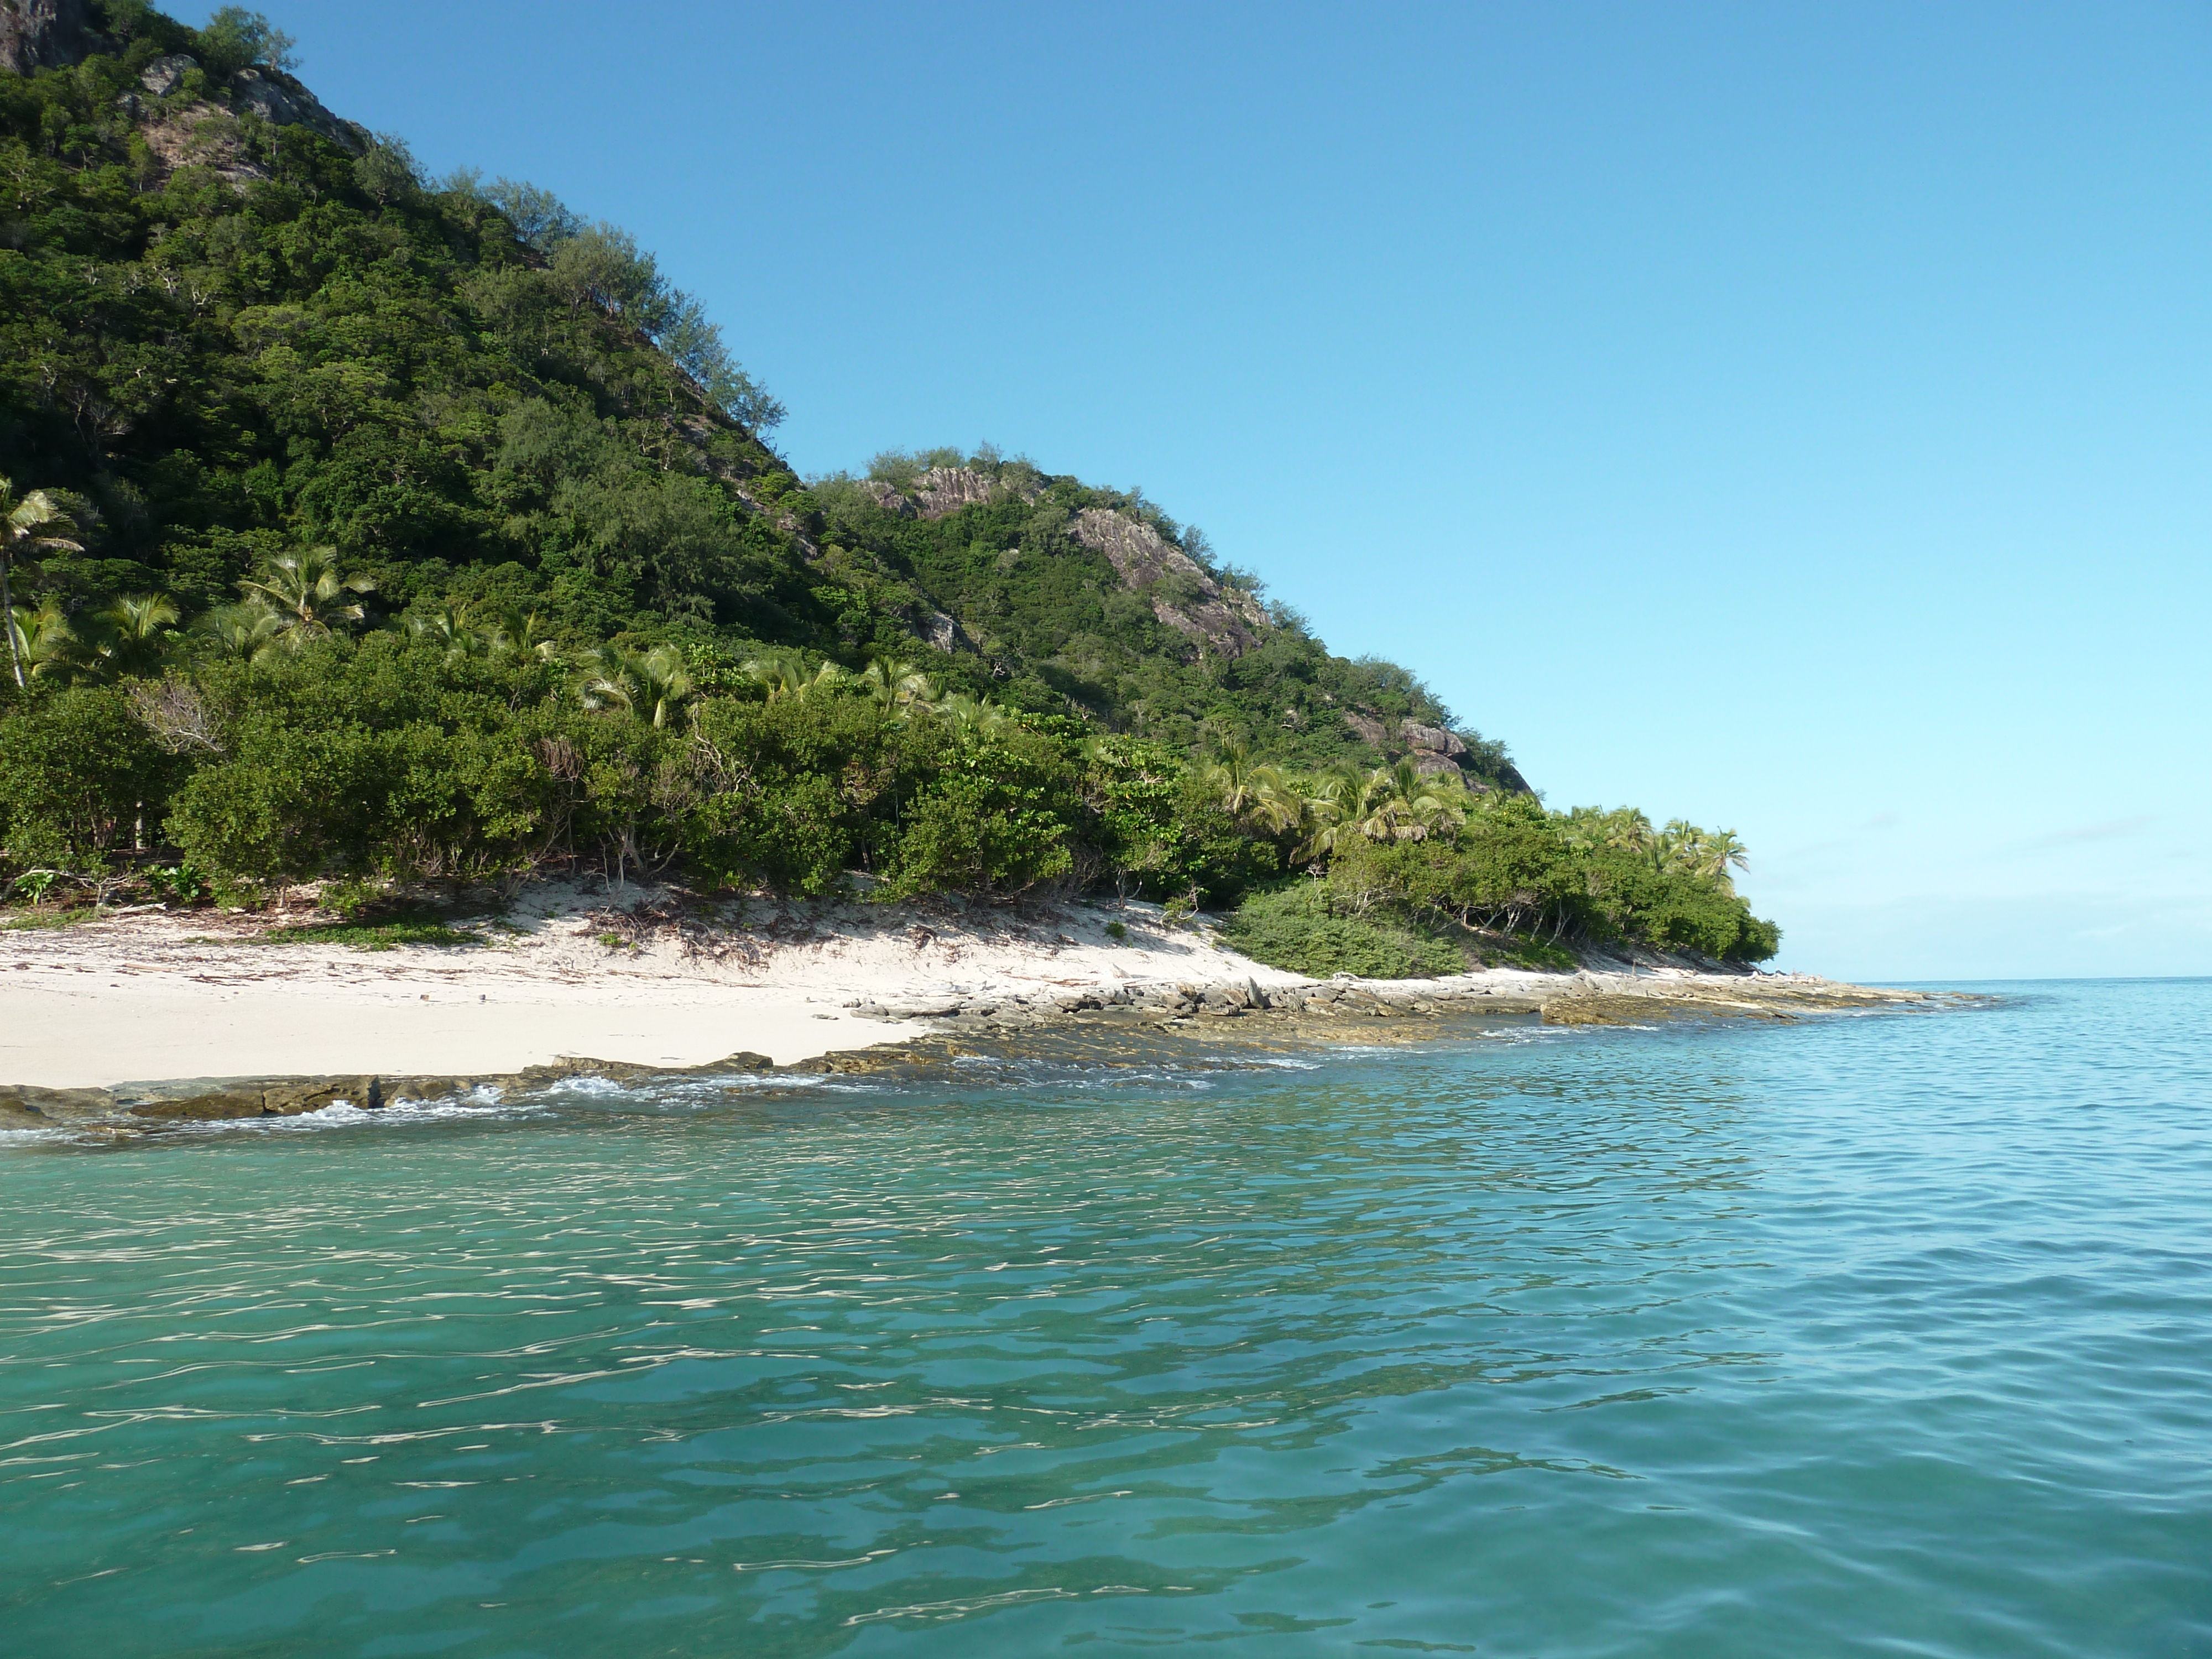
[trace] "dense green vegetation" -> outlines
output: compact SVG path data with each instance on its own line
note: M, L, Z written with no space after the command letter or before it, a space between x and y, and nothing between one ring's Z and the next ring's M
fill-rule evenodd
M1257 955L1320 971L1407 973L1567 941L1626 939L1748 960L1775 942L1728 887L1729 845L1683 827L1544 811L1505 757L1394 664L1342 659L1139 493L1096 489L994 452L886 452L861 476L799 480L765 441L782 411L632 238L513 180L425 179L398 139L254 114L248 91L298 88L280 33L233 8L195 32L139 3L110 0L102 16L113 51L0 83L0 580L9 654L0 681L0 877L14 896L255 899L312 882L342 908L392 888L578 866L813 896L861 885L877 897L1105 890L1220 907L1250 896L1234 926Z

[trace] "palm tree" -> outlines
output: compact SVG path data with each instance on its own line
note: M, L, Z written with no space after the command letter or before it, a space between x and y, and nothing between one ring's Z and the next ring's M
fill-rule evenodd
M1322 779L1313 791L1315 827L1299 856L1334 849L1345 836L1355 834L1373 841L1418 841L1463 824L1477 803L1456 774L1423 775L1412 760L1405 759L1365 774L1347 767Z
M525 613L512 605L502 610L491 625L481 631L487 654L495 658L511 653L532 655L548 662L559 655L559 645L544 629L537 613Z
M965 741L973 742L984 738L1009 723L1012 718L1000 705L963 693L949 696L934 704L933 712Z
M806 682L804 672L793 659L779 655L770 655L745 659L739 666L740 674L763 687L768 701L773 702L783 697L800 696Z
M375 583L368 576L341 574L335 548L325 545L275 557L265 562L257 578L242 583L251 602L267 605L281 620L272 639L295 652L313 641L331 636L335 623L361 622L365 613L362 606L347 599L348 594L374 592Z
M11 480L0 476L0 616L15 617L10 580L12 567L19 561L32 561L46 550L82 551L82 545L64 533L77 528L64 497L52 491L39 489L17 495ZM24 662L12 622L8 630L12 670L19 690L26 684Z
M1410 761L1402 761L1393 771L1407 822L1396 830L1400 839L1422 839L1430 835L1458 830L1474 807L1475 800L1457 769L1421 775ZM1413 774L1410 783L1405 775Z
M276 611L264 605L240 603L214 608L196 620L192 630L203 651L214 657L234 660L252 660L264 658L277 648L273 641L284 624Z
M600 646L586 657L579 693L586 708L621 708L658 728L681 723L687 716L696 687L677 647L665 643L640 653L609 642Z
M1277 765L1252 763L1247 744L1238 738L1222 740L1213 757L1200 771L1200 781L1213 791L1220 805L1240 823L1273 836L1296 830L1307 823L1309 799Z
M1316 784L1308 785L1292 784L1289 787L1294 819L1285 825L1296 837L1292 857L1301 862L1310 861L1333 849L1341 814L1336 802Z
M453 662L489 654L489 637L471 628L462 615L448 602L434 612L410 616L406 623L408 631L416 638L443 647L447 661Z
M35 611L11 609L7 614L9 649L20 686L27 678L64 684L80 675L86 667L83 642L56 601L50 599Z
M1603 837L1604 845L1615 849L1648 854L1654 853L1658 844L1657 836L1647 816L1639 810L1621 807L1607 815Z
M1212 757L1200 771L1200 781L1213 790L1221 805L1234 817L1242 818L1260 798L1260 780L1255 775L1260 769L1252 763L1247 744L1232 738L1220 743Z
M1735 891L1729 873L1730 866L1739 869L1748 867L1747 849L1733 831L1724 830L1714 832L1699 832L1693 872L1731 896Z
M156 672L179 637L174 629L180 615L173 599L165 594L118 596L94 617L93 644L107 668L119 675L143 676Z
M892 658L880 658L870 663L860 677L868 695L897 719L905 719L917 709L927 710L937 699L939 693L933 683L912 664Z

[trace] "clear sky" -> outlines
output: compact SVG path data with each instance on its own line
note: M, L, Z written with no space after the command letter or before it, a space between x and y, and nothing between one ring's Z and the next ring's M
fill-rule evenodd
M1335 650L1390 655L1427 678L1463 721L1502 738L1553 805L1626 803L1739 832L1753 851L1744 890L1785 927L1784 964L1849 976L1900 978L2212 972L2212 8L2168 4L904 6L263 0L301 45L304 77L338 113L406 137L426 165L529 179L633 231L720 319L734 349L792 411L778 441L803 474L861 465L880 447L988 441L1091 482L1142 488L1308 615Z

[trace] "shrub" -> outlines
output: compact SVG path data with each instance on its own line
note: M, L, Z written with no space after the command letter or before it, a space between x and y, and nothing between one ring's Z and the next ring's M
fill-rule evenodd
M1082 806L1076 770L1049 738L1014 729L955 750L908 814L878 896L889 900L934 891L964 891L996 898L1012 896L1073 872L1072 823Z
M18 867L44 865L85 873L101 868L116 846L134 838L142 822L149 831L158 826L174 767L139 720L124 690L110 686L72 688L32 704L0 724L0 829L9 860Z
M1340 972L1381 979L1432 976L1465 971L1465 957L1451 944L1385 917L1338 915L1332 910L1328 889L1321 881L1301 880L1291 885L1247 897L1220 929L1222 939L1245 954L1268 965L1322 979Z

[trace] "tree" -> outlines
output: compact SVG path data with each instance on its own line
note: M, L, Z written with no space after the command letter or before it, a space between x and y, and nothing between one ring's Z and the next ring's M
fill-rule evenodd
M406 621L410 634L441 648L448 661L461 661L491 654L490 634L471 628L449 602L434 612L410 617Z
M672 646L662 645L640 653L608 642L587 655L578 694L587 708L623 710L657 728L681 723L687 716L696 687L679 653Z
M536 185L501 177L483 190L483 194L508 221L519 240L542 253L549 253L559 244L583 228L583 222L550 191Z
M270 639L295 652L313 641L332 635L335 623L361 622L365 608L347 595L374 592L375 584L365 575L341 574L335 549L325 544L266 561L257 578L240 584L250 602L266 605L280 620Z
M768 702L774 702L787 699L803 701L813 696L834 691L866 677L857 677L834 661L826 661L810 677L799 661L785 656L765 656L747 659L739 665L739 673L763 688Z
M511 606L501 610L494 621L481 631L487 654L495 658L513 654L534 656L541 660L550 661L559 656L560 646L546 631L538 615Z
M93 614L90 641L102 665L114 674L136 677L156 673L179 638L175 628L180 615L173 599L166 595L123 595Z
M232 4L217 9L198 33L198 43L204 66L217 78L227 78L245 68L255 66L289 72L298 66L295 39L274 27L264 15Z
M422 170L405 140L395 134L377 134L369 149L353 163L355 180L363 191L383 206L407 199L422 187Z
M966 743L979 743L1014 722L1006 709L993 702L965 694L956 694L933 705L932 712Z
M860 677L866 693L895 718L904 719L917 710L927 711L939 696L933 683L912 664L895 658L880 658L870 663Z
M84 668L84 643L55 600L49 599L35 611L12 610L7 613L11 659L16 663L19 685L26 674L33 680L50 684L66 684L77 678Z
M18 689L25 685L25 671L12 618L15 616L9 579L15 564L33 561L45 550L82 551L82 545L67 534L76 528L64 496L47 489L34 489L18 495L10 479L0 476L0 614L12 619L9 632L11 665Z
M191 633L200 650L211 658L230 660L252 660L275 650L274 639L284 624L277 613L266 605L240 603L216 607L203 614L193 624Z

